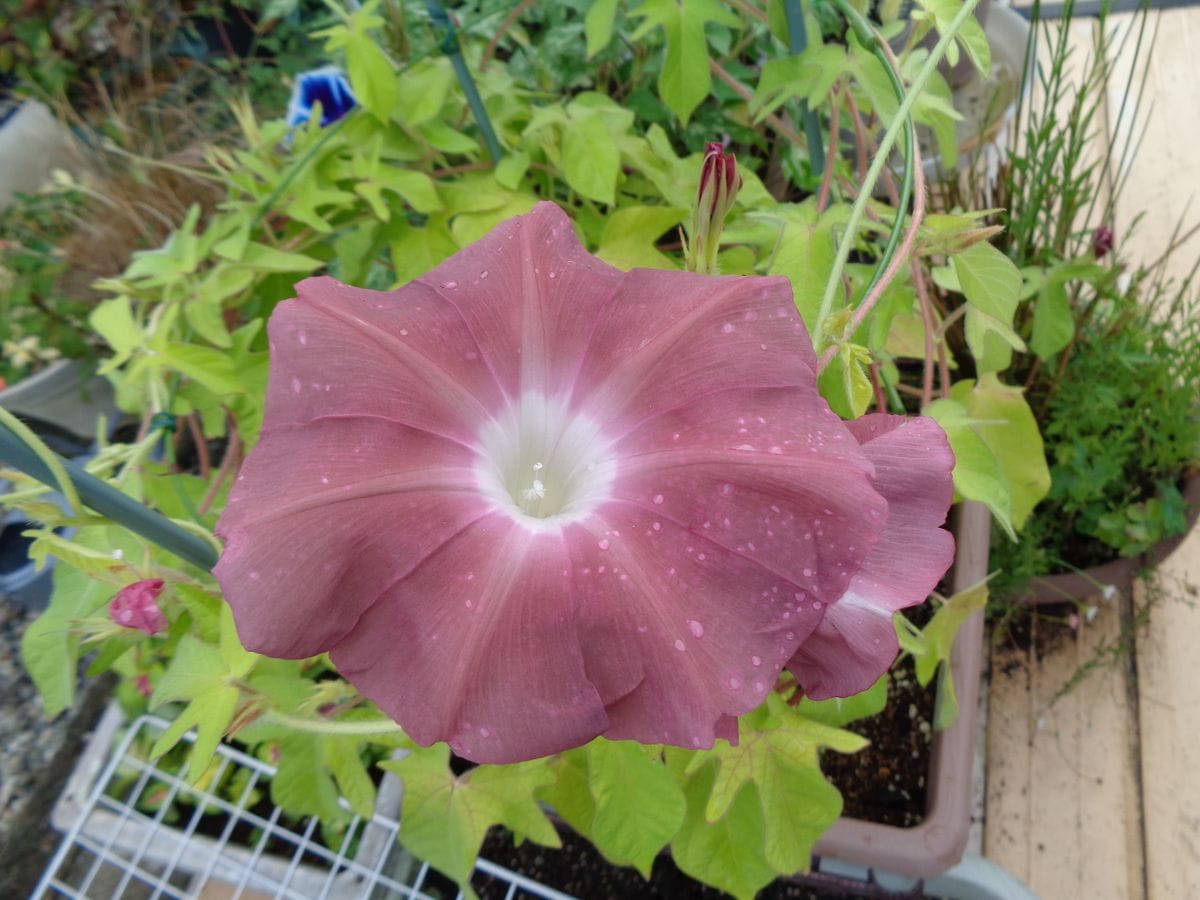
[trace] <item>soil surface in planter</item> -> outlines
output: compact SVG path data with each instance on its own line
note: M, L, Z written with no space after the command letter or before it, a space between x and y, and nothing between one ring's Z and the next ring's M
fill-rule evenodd
M871 742L867 748L855 754L824 753L821 766L828 779L841 791L844 801L843 816L899 827L915 827L923 822L926 806L926 778L929 768L936 693L936 679L923 689L917 684L911 659L907 657L891 673L887 705L879 715L850 724L846 728L865 737Z
M729 896L721 891L701 884L680 871L668 855L660 855L654 863L649 882L634 868L615 866L607 862L591 844L566 826L559 827L563 848L551 849L526 841L519 849L513 846L511 833L503 828L492 828L484 842L480 856L582 900L720 900ZM816 880L827 878L827 882L819 888L781 880L770 884L756 895L756 900L849 900L862 897L920 899L924 895L908 893L902 895L880 890L877 886L863 885L864 891L844 890L845 880L817 875ZM478 873L471 882L481 900L505 900L509 884ZM530 896L519 892L518 897Z
M911 660L907 658L892 671L887 705L880 715L846 726L870 740L872 745L857 754L825 753L821 768L843 794L846 816L902 827L917 826L924 818L936 682L923 689L917 684ZM489 832L480 856L576 897L630 900L672 900L676 898L723 899L725 893L705 886L681 872L667 855L658 858L648 882L635 869L612 866L590 843L565 826L559 826L564 845L559 851L528 842L515 849L510 832L498 827ZM888 892L845 892L832 885L818 890L799 884L779 880L758 894L758 900L794 898L892 897ZM501 900L508 887L477 876L473 883L482 900Z

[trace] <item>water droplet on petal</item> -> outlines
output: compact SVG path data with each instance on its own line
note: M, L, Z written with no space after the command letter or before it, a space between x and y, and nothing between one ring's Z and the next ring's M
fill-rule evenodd
M692 634L697 638L702 638L704 634L704 629L701 623L695 620L687 620L688 627Z
M729 687L732 689L737 690L741 688L743 683L741 678L737 676L731 676L728 680Z
M442 283L443 288L452 290L457 288L457 281L447 281Z
M610 542L606 539L603 539L598 542L598 546L600 550L608 550L610 546Z
M664 501L664 496L661 494L656 494L653 498L653 503L656 505L661 505Z
M678 639L674 643L675 650L682 651L686 649L683 641Z
M762 662L762 658L756 655L751 657L751 661L753 666L757 667L761 666Z

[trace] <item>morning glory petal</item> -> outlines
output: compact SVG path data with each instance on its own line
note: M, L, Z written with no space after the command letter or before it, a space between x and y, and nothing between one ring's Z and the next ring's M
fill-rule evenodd
M954 559L954 540L942 526L953 494L951 475L955 461L943 431L931 418L873 414L847 424L875 466L875 487L888 503L888 518L882 533L845 592L829 610L821 624L788 665L808 695L816 699L849 696L869 688L897 656L898 642L892 621L894 612L926 600Z

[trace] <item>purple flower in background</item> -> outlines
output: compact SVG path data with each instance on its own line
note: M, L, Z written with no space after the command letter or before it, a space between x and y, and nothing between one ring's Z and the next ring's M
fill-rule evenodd
M1114 235L1111 229L1105 226L1099 226L1095 231L1093 235L1092 248L1094 256L1098 259L1102 258L1113 250L1115 240Z
M302 73L297 77L288 106L287 123L292 128L309 121L314 105L319 103L321 110L321 126L326 126L338 120L356 106L357 102L344 71L335 66L327 66Z

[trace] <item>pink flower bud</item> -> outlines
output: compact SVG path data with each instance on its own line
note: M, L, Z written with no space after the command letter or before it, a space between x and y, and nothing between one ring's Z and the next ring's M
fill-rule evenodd
M1094 256L1099 259L1111 252L1114 246L1114 234L1110 228L1103 226L1099 226L1095 231L1093 235L1092 248Z
M718 217L722 220L732 206L733 200L742 184L737 168L735 154L725 154L721 144L717 142L709 142L706 146L698 192L698 208L712 218Z
M160 579L150 579L133 583L121 589L110 603L108 609L111 620L122 627L139 630L148 635L154 635L167 629L168 621L156 602L164 587L164 581Z
M152 697L153 689L149 676L143 672L137 676L135 682L135 686L140 695L146 698Z
M690 270L708 274L717 274L716 257L725 220L742 185L742 179L738 173L735 156L723 152L721 143L711 142L706 145L692 225L688 264Z

